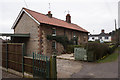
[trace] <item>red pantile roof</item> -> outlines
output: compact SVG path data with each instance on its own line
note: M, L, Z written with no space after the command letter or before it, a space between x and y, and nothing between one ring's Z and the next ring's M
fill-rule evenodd
M88 32L88 31L75 24L71 23L67 23L67 22L53 17L51 18L47 16L44 14L39 13L25 8L22 8L28 13L39 22L42 23L53 25L66 28L80 31L84 32Z

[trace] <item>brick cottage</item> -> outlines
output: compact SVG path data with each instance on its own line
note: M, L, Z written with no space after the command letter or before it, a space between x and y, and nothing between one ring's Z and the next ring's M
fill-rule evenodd
M14 28L14 34L30 34L30 37L28 38L20 37L16 37L12 38L12 41L16 43L25 43L25 51L27 56L30 56L34 50L35 51L41 52L46 55L49 56L52 54L52 50L53 48L57 50L57 54L62 53L64 51L64 47L59 43L53 40L54 41L47 40L46 36L49 35L55 36L59 35L63 35L68 37L69 40L73 39L72 38L77 36L78 37L78 41L77 43L78 45L82 43L86 43L88 40L88 31L87 31L79 26L75 24L71 23L71 18L70 14L67 14L66 17L66 21L61 20L53 17L50 10L47 15L43 14L24 8L23 7L19 14L12 27L13 30Z

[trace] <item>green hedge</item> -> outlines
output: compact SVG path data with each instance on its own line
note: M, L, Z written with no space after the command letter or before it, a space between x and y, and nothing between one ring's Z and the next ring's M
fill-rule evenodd
M91 43L87 43L87 44L86 48L88 53L92 51L93 51L94 56L96 59L97 60L108 54L109 46L108 45L104 43L92 42Z
M74 53L74 48L85 47L82 45L68 45L66 51L68 53Z
M111 45L104 43L92 42L88 42L90 43L87 43L83 45L68 45L66 51L68 53L74 53L74 48L78 48L81 47L87 49L87 53L94 52L92 53L91 54L91 55L94 54L94 58L93 56L94 60L98 60L109 54L113 53L114 51L117 47L117 45L116 44L112 45ZM89 57L89 56L88 55L88 57Z
M113 44L109 46L109 48L108 53L111 54L113 53L118 46L117 44Z

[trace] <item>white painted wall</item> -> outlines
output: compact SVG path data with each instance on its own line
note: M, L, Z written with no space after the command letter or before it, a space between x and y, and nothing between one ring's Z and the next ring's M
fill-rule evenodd
M88 40L89 41L94 41L99 39L99 36L90 36ZM111 42L111 36L108 36L108 39L105 39L104 35L101 40L103 40L105 42ZM95 37L94 38L94 39L91 38Z

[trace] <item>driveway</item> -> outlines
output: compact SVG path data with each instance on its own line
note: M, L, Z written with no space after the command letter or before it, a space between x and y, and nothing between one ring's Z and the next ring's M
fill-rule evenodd
M83 65L81 70L78 70L80 71L76 73L71 75L71 78L118 78L118 60L117 60L113 62L103 63L92 63L88 62L90 63L86 62L82 62Z
M60 78L71 78L71 75L75 73L76 73L81 70L82 66L81 62L79 61L67 60L61 59L57 59L57 77Z
M21 78L21 77L11 73L4 70L2 70L2 78L17 78ZM3 80L4 80L5 79L3 79Z

